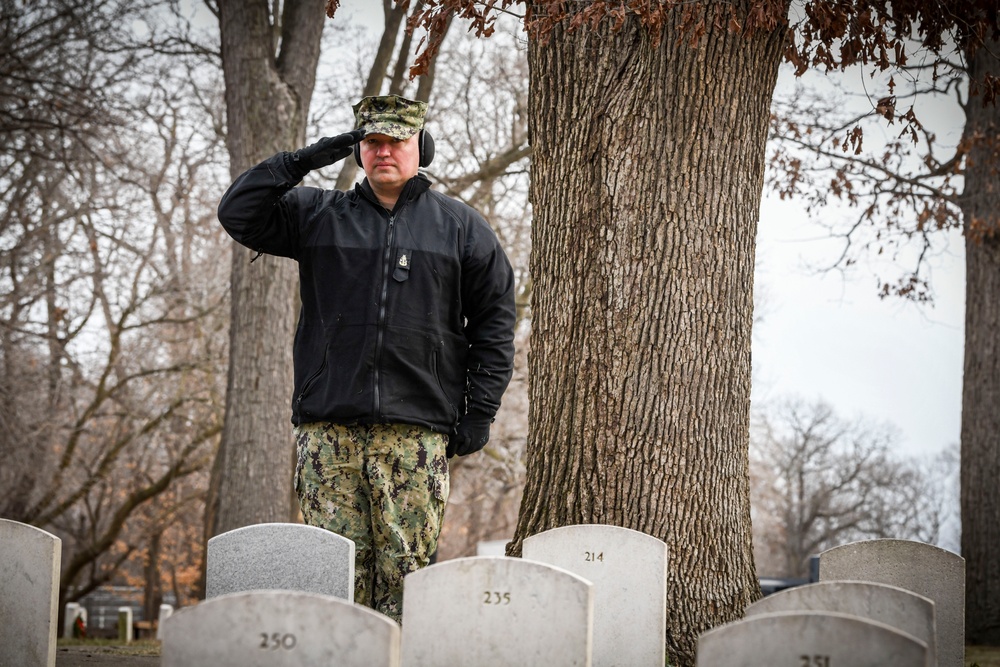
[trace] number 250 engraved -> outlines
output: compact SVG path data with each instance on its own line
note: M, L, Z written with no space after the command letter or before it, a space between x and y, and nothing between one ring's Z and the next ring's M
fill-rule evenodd
M280 650L278 649L290 650L294 649L297 641L295 635L288 633L284 634L280 633L260 633L261 642L258 648L272 650Z
M806 655L799 656L801 661L799 667L830 667L830 657L827 655L814 655L812 656Z
M506 605L511 603L510 592L488 591L484 591L483 604L490 605Z

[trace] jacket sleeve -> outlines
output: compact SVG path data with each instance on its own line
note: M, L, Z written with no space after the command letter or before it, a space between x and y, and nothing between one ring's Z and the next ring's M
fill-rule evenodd
M501 398L512 376L514 355L514 329L516 320L514 272L494 232L482 218L477 218L472 226L462 270L462 296L464 315L466 319L465 333L469 344L467 361L466 410L468 414L492 419L500 406Z
M254 251L286 257L294 257L298 242L301 211L308 210L308 200L317 196L321 191L314 188L294 188L306 172L293 161L290 154L281 152L249 169L238 177L223 196L218 207L218 217L222 225L234 240Z

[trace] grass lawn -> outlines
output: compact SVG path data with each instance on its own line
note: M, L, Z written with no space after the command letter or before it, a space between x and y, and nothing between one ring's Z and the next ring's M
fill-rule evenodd
M966 667L1000 667L1000 647L976 646L966 646Z
M118 655L147 656L160 656L160 641L148 639L138 640L128 645L123 645L116 639L107 639L103 640L93 639L59 639L58 646L86 646L95 653L104 653ZM976 646L967 646L965 663L966 667L1000 667L1000 647Z
M161 642L151 639L141 639L128 644L123 644L117 639L71 639L65 638L58 640L57 647L85 646L92 652L96 654L108 654L132 656L159 656Z

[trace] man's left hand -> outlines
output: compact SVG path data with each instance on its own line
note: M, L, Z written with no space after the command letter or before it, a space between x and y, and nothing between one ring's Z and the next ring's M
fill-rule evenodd
M457 426L456 431L450 438L447 450L447 457L458 456L465 456L479 451L488 443L490 436L490 427L493 417L474 412L470 412L464 416Z

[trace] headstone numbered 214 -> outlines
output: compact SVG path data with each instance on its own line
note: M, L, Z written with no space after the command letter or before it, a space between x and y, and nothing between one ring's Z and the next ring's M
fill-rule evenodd
M667 546L663 541L641 532L611 525L589 524L559 527L524 538L521 557L562 567L594 583L593 667L630 667L651 666L662 667L665 663L666 597L668 557Z

